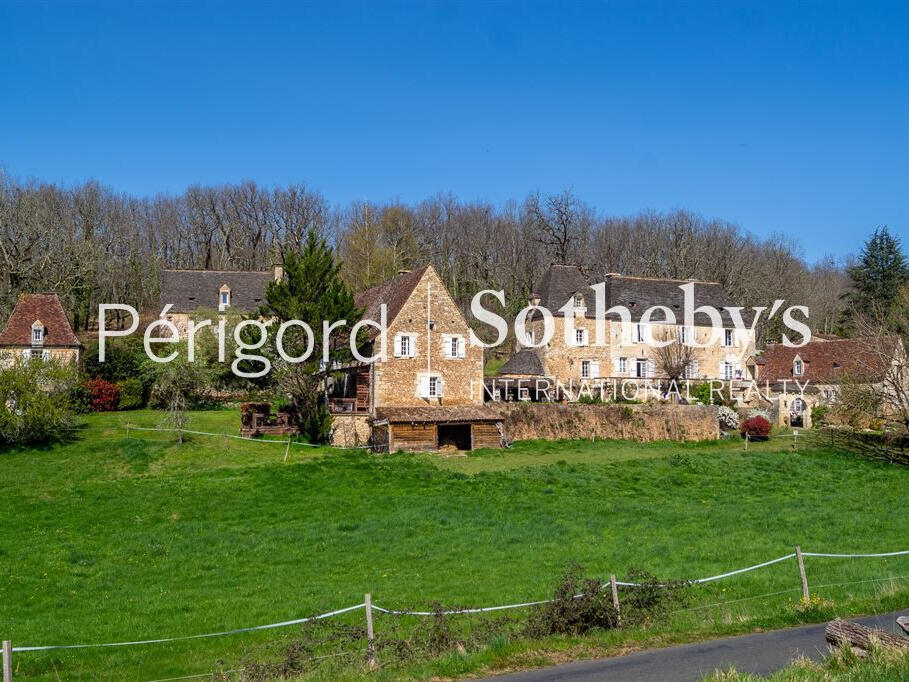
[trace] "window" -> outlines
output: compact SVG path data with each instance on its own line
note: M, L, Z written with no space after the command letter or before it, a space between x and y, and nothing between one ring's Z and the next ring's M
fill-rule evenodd
M587 330L583 329L575 329L575 344L578 346L582 346L587 345Z
M534 345L535 343L535 331L531 329L526 331L526 336L528 341L530 345Z
M585 307L584 304L584 297L580 294L575 294L574 299L574 308L581 308Z
M685 379L695 379L699 377L699 365L698 360L692 360L686 365L684 375Z
M627 357L619 357L615 359L615 373L623 375L627 373Z
M424 375L419 378L420 397L427 398L437 398L442 397L443 391L443 384L441 376L433 375L430 376Z
M721 373L722 379L727 380L732 380L734 376L734 367L732 363L728 362L723 362L721 365Z
M44 337L44 330L43 326L34 326L32 329L32 345L39 345L43 343Z
M591 362L588 360L582 360L581 365L581 378L583 379L590 378L590 368Z
M678 329L678 342L682 344L687 343L688 339L688 328L684 326L680 326Z
M803 376L804 370L803 361L798 358L794 360L793 372L794 376Z
M461 358L465 357L465 342L464 337L455 335L447 336L446 334L443 338L443 355L447 358Z
M635 365L635 376L638 378L647 378L648 362L646 359L637 359Z
M641 324L635 324L636 332L636 342L640 343L645 341L645 325Z
M734 330L730 329L724 329L723 346L731 346L735 345L734 340Z
M223 292L220 292L221 304L225 306L229 304L229 292L225 291L221 291Z
M415 353L415 344L413 335L405 334L401 334L396 337L395 344L395 357L414 357Z

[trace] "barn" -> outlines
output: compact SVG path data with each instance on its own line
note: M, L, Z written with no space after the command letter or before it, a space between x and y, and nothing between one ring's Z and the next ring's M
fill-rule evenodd
M414 451L474 450L480 448L499 448L505 444L501 413L494 408L482 406L453 406L449 407L390 407L377 409L372 423L374 448L379 451L392 452L401 450Z

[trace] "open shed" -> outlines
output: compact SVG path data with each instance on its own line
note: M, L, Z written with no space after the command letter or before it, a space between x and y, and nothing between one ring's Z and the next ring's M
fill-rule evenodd
M391 452L399 450L418 451L437 451L441 449L472 450L480 448L496 448L504 446L504 439L501 412L494 408L482 406L452 406L448 407L401 407L377 409L373 425L373 441L377 450Z

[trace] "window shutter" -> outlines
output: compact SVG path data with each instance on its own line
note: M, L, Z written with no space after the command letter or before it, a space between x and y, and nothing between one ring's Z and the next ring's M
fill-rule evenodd
M420 397L429 397L429 376L419 376L419 393Z
M458 340L458 357L462 358L466 357L466 339L461 336Z
M50 361L51 357L50 351L46 349L42 351L42 360L46 362Z
M600 378L600 365L599 361L592 361L590 365L590 378Z
M23 360L28 361L30 358L30 350L26 349L22 349L22 354Z
M436 391L437 397L443 397L443 380L441 376L436 378Z
M613 370L615 375L621 374L621 358L617 357L613 359Z
M650 378L654 377L655 371L655 362L652 360L647 360L647 377Z
M395 336L394 343L394 353L395 357L402 357L402 343L400 334Z

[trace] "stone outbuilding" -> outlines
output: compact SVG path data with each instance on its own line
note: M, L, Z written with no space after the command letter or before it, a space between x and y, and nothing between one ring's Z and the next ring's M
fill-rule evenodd
M52 360L62 363L79 363L83 345L73 330L58 296L54 293L36 293L34 294L21 294L6 326L0 334L0 357L5 365L19 360L28 362L33 359L48 361Z
M456 406L452 407L394 407L377 409L373 422L374 448L379 451L392 452L401 450L410 451L455 451L502 447L505 443L501 412L493 408L480 406Z

